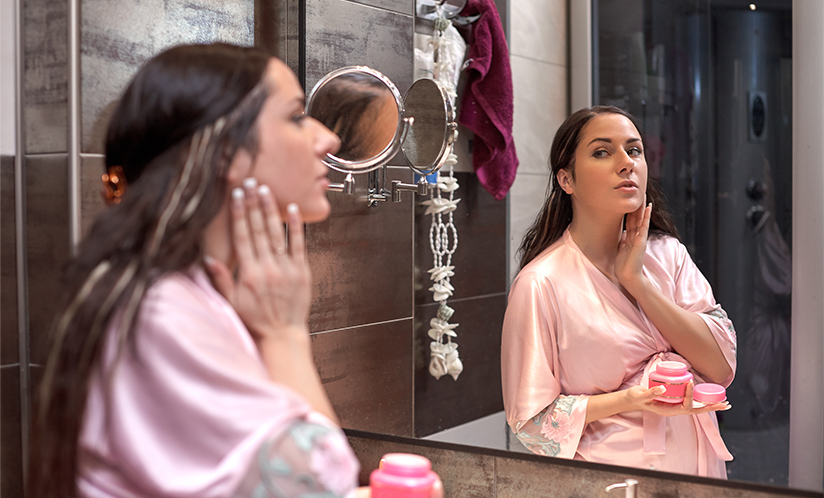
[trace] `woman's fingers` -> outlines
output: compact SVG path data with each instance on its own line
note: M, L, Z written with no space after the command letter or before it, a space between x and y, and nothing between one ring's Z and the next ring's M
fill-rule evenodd
M297 265L303 265L305 261L305 249L304 228L299 209L297 204L292 203L287 206L289 236L291 255Z
M287 243L283 228L283 224L270 188L266 185L261 185L258 189L258 194L263 207L270 245L273 253L278 256L282 256L287 254Z
M258 189L257 181L253 178L248 178L243 182L246 198L247 215L251 234L252 243L259 261L264 262L270 259L273 249L270 242L269 234L269 230L264 219L263 211L261 207L261 202L257 193Z
M243 266L248 265L253 263L255 259L254 249L252 247L252 241L246 214L245 201L245 195L243 189L239 188L235 188L232 192L231 210L232 216L232 229L234 241L234 247L238 260L239 265Z

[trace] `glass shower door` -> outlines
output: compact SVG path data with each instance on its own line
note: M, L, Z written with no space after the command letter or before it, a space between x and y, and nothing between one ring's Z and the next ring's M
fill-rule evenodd
M722 434L735 459L727 464L729 478L787 486L788 477L792 186L791 1L772 1L769 9L750 10L749 3L727 0L593 0L593 104L617 105L635 115L641 128L650 175L661 182L684 244L713 287L716 298L735 322L738 339L738 371L728 394L734 409L718 415Z

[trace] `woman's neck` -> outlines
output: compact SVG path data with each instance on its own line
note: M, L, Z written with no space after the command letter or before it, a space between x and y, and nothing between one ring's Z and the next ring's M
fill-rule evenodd
M610 279L614 281L614 263L617 255L623 228L623 218L596 216L589 216L579 211L574 213L569 228L570 234L576 245L595 266Z
M202 236L201 245L203 252L203 256L208 256L215 260L220 262L229 268L233 268L234 262L234 256L231 244L232 239L230 229L228 206L224 206L207 227L204 231Z

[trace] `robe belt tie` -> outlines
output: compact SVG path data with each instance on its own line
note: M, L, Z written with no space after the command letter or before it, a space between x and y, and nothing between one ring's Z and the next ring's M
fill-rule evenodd
M643 415L644 441L644 454L666 454L666 417L644 410ZM725 446L718 429L709 413L692 415L699 433L703 432L706 439L710 444L719 460L730 461L734 458ZM651 358L645 367L641 381L641 387L649 389L649 374L657 364L663 361L679 361L691 368L691 364L675 352L668 351L658 353Z

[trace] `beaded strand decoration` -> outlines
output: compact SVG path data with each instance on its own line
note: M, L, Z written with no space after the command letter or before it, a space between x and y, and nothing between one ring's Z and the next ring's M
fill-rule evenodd
M425 214L432 214L432 220L429 233L430 246L433 256L433 268L428 271L432 285L429 289L433 294L433 299L440 304L436 316L430 320L429 337L433 339L430 345L430 374L437 379L448 373L456 380L463 370L463 365L457 352L458 344L451 339L458 337L454 329L460 324L448 323L455 311L447 305L447 300L455 291L449 280L454 276L452 257L458 247L458 231L454 224L453 213L461 199L455 199L455 191L460 187L454 176L454 166L457 162L457 156L451 152L444 166L448 166L448 176L438 174L437 188L432 189L431 198L423 203L427 208ZM436 6L437 17L434 23L434 36L432 42L435 54L434 79L443 84L454 106L457 94L454 80L446 76L448 59L442 56L438 58L439 48L447 48L452 41L443 33L452 23L445 18L442 6Z

